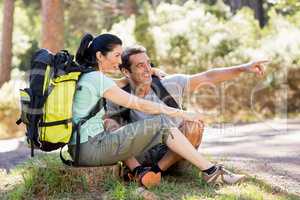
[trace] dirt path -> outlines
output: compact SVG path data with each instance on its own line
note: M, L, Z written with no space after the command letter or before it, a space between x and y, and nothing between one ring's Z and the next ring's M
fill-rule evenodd
M228 124L221 127L209 127L205 129L205 133L202 145L200 149L206 154L211 156L216 159L221 161L225 164L242 170L250 175L255 176L283 189L289 192L300 195L300 119L295 119L291 120L278 120L268 121L244 125L236 125Z
M293 193L300 195L300 119L295 119L291 120L275 120L243 125L237 125L227 124L223 126L210 127L206 127L202 146L200 150L216 159L220 160L225 164L242 170L251 175L265 180L270 183ZM6 140L0 140L0 171L4 171L8 172L17 164L23 162L30 157L30 150L23 138Z
M21 137L19 138L10 139L4 140L0 140L0 170L8 172L18 164L23 162L32 156L29 155L31 154L30 147L29 149L26 140L25 142L25 137ZM39 153L39 151L35 149L35 154Z

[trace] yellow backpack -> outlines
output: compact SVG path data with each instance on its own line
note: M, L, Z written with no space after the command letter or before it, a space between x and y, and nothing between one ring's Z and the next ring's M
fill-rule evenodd
M87 73L95 70L95 68L80 66L73 61L73 56L68 53L67 51L63 50L56 54L52 53L46 49L39 49L33 56L31 62L31 67L29 79L29 87L20 90L21 112L21 116L17 123L17 124L24 123L26 126L26 132L27 140L31 146L31 155L34 156L34 148L37 148L43 151L52 151L60 148L62 149L70 141L73 131L79 126L72 123L72 112L73 100L77 87L77 83L82 73ZM102 103L99 101L95 108L91 111L89 115L80 121L80 125L96 114L102 107ZM66 164L71 165L76 165L77 160L74 162L64 160L61 154L62 161ZM79 144L75 144L78 148L76 157L78 160L79 150ZM80 141L80 134L77 134L79 138L75 141Z

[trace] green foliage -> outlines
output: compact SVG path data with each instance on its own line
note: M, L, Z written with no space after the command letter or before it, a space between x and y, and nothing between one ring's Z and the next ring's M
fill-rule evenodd
M155 41L151 32L150 31L150 26L148 10L149 10L149 5L147 4L145 4L142 13L136 16L134 33L136 41L144 46L147 50L147 52L150 57L155 64L156 62L156 53L155 46L152 44L155 44Z
M278 112L280 107L296 108L299 103L294 97L287 97L292 100L287 102L288 105L275 101L277 95L283 94L282 84L287 80L292 80L288 82L296 82L287 76L287 72L294 68L299 68L300 58L300 41L298 36L300 33L299 25L300 17L300 12L292 12L288 15L282 14L275 9L275 7L269 10L269 23L262 30L259 26L258 22L254 17L253 11L246 7L240 10L235 15L229 14L229 8L218 0L216 4L208 5L189 0L181 6L174 4L162 3L154 9L149 9L149 22L144 27L137 23L136 24L135 30L144 30L146 26L148 31L153 35L154 41L151 40L151 45L155 47L157 55L156 57L159 64L163 66L172 73L196 73L216 67L222 67L231 66L259 59L269 59L271 62L266 69L266 77L263 81L248 75L227 83L223 89L217 89L224 92L226 102L222 102L223 112L218 115L220 119L233 121L246 120L261 120L265 117L269 118L283 113ZM206 100L202 98L197 104L204 109L216 108L220 102L216 101L214 107L211 100ZM214 98L220 98L218 93ZM293 1L287 4L292 5ZM145 34L140 34L145 38ZM269 97L265 99L265 94Z
M110 29L114 23L118 22L124 18L118 11L101 1L95 1L89 2L82 0L66 0L64 3L64 14L65 24L64 31L65 41L64 48L74 52L77 50L80 40L84 33L89 32L95 35L97 35L106 30ZM28 69L23 65L29 62L30 58L30 53L36 48L36 42L39 43L41 36L41 6L40 1L32 0L15 1L14 31L13 40L13 66L17 67L22 70ZM0 2L0 9L2 5Z
M184 68L187 60L191 55L192 52L191 51L188 39L185 36L181 35L177 35L170 39L170 45L171 47L168 54L170 55L168 61L170 61L169 65L175 66L180 68ZM182 58L184 54L184 56L186 57Z
M69 49L75 52L80 42L80 40L84 33L98 34L103 28L104 23L101 12L94 7L100 4L95 2L93 3L88 3L83 0L77 0L73 1L67 0L69 1L65 1L65 11L64 9L65 25L64 29L65 31L65 48Z
M40 39L41 21L40 17L40 13L38 9L41 5L35 1L16 1L15 6L14 24L13 43L13 54L15 55L13 59L13 66L18 68L21 70L26 70L28 69L32 53L38 48L38 42Z
M223 67L235 65L258 59L267 59L271 61L267 68L266 78L262 80L247 75L227 84L233 84L226 91L226 99L231 101L224 103L225 115L219 118L230 120L234 117L247 120L254 120L258 112L267 117L275 116L280 102L275 100L282 90L282 84L287 82L291 90L288 105L289 111L294 111L300 104L297 97L299 88L294 86L298 83L295 77L291 78L291 71L295 73L299 72L300 58L300 5L297 0L277 1L269 0L263 3L268 16L268 24L261 30L251 8L245 7L233 15L228 7L221 0L211 1L179 1L175 0L163 1L157 6L153 7L141 0L137 2L141 6L138 15L125 19L122 13L122 7L119 1L110 4L105 1L97 1L87 2L83 0L65 0L65 48L74 53L84 32L90 32L94 34L109 31L120 36L126 46L139 43L147 47L150 58L158 65L164 66L169 73L196 73L216 67ZM41 22L39 13L40 5L39 1L25 0L16 2L13 54L13 65L25 71L32 53L37 48L37 44L40 39ZM215 106L212 105L212 101L202 99L199 103L204 109L217 108L219 95L215 95ZM249 94L253 94L255 105L251 105ZM270 98L264 98L265 94Z
M38 42L35 40L29 42L30 46L31 47L27 49L24 54L19 55L20 63L18 68L23 71L26 71L30 69L30 64L32 63L30 63L32 55L37 51L39 47L38 46Z
M227 7L223 1L224 0L213 0L215 1L210 0L206 0L205 3L208 4L205 9L206 9L206 11L214 15L219 19L226 20L228 20L232 15L228 6Z
M276 11L278 13L285 16L291 16L297 14L300 10L300 2L297 0L286 0L284 1L278 1L278 2L274 4L274 8Z
M124 19L124 17L118 8L118 2L100 1L93 1L89 2L84 0L65 0L64 2L65 8L64 12L65 22L65 48L75 52L77 48L84 33L88 32L94 35L98 35L111 29L114 24Z
M109 193L108 195L114 199L122 200L125 199L126 195L126 189L124 185L119 181L110 176L108 176L105 181L103 185L105 190L108 191L109 191Z

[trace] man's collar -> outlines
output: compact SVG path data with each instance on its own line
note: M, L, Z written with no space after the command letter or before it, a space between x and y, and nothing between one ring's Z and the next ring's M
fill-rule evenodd
M151 83L146 85L146 84L140 86L136 86L136 85L131 82L133 81L129 81L130 86L131 90L131 94L135 94L136 96L143 97L149 94L151 90Z

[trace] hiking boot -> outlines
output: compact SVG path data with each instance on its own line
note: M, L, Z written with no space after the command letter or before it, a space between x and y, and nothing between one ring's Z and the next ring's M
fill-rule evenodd
M142 185L147 188L151 188L151 187L159 185L161 180L161 174L160 172L156 173L152 172L153 171L149 171L144 174L140 175L139 176L139 180Z
M223 173L221 166L217 165L215 165L216 169L214 173L210 174L203 172L203 175L202 176L205 181L209 184L213 184L219 182L220 182L220 178Z
M151 172L151 167L144 167L144 168L138 171L134 177L130 172L128 175L129 179L135 181L139 182L141 185L147 188L151 188L151 187L159 185L161 180L161 174L160 172L156 173L152 171Z
M209 184L215 184L222 183L231 184L235 184L242 181L245 177L245 175L237 174L235 174L225 169L226 168L222 165L218 164L214 166L216 166L216 171L211 174L203 173L203 177L205 181Z
M236 174L231 172L224 168L224 166L222 166L223 175L222 176L222 181L227 184L234 184L242 182L246 177L245 175L241 174Z

